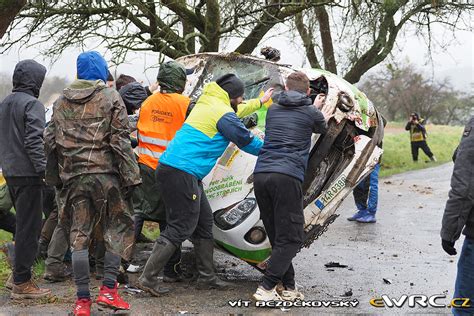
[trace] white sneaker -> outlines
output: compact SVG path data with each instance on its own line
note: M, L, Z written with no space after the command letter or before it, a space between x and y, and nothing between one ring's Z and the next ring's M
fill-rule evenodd
M297 287L294 288L296 289L290 290L283 290L281 293L281 298L286 301L293 301L300 300L304 300L304 295L299 291Z
M275 287L271 290L265 290L263 287L259 286L256 291L252 296L252 298L256 301L283 301L282 297L278 294Z

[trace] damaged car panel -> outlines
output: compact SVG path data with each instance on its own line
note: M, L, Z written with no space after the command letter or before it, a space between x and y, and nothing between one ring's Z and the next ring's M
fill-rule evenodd
M313 98L319 93L327 94L325 106L330 108L335 115L328 123L328 132L324 135L313 135L312 145L303 187L304 196L305 238L303 246L308 247L327 230L328 225L336 219L338 207L359 181L369 174L378 162L382 152L380 145L383 137L383 123L382 118L368 98L355 87L336 75L326 71L317 69L297 69L258 58L233 54L205 53L183 57L177 60L194 71L189 77L184 93L195 100L200 96L204 84L210 82L227 73L233 73L240 77L245 85L245 99L259 98L269 87L275 87L275 93L284 89L284 84L288 75L297 70L302 71L307 74L310 80ZM220 249L249 263L258 267L270 256L271 247L262 223L253 191L253 172L257 158L242 151L238 147L231 143L207 177L203 181L206 194L214 213L214 224L213 231L216 244ZM263 139L265 127L266 108L263 107L256 112L257 126L250 128L255 135Z

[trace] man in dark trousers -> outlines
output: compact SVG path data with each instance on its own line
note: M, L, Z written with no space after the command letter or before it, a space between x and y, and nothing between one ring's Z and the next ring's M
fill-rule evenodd
M422 149L424 153L428 156L431 161L436 162L436 158L431 151L426 141L426 134L427 136L426 130L424 126L424 120L415 112L410 115L410 120L406 123L405 129L410 132L411 147L412 157L414 162L418 162L418 155L419 149Z
M254 189L263 222L272 246L272 252L262 281L253 297L256 301L285 300L292 300L304 298L295 285L292 260L302 245L304 234L304 222L302 185L309 155L312 133L322 134L326 132L329 113L322 112L311 102L309 79L303 72L296 72L289 75L286 82L285 90L274 98L274 104L270 106L266 119L266 130L264 144L258 158L254 173ZM285 288L280 295L276 290L276 286L281 282Z
M474 315L474 115L466 126L459 146L453 158L455 161L451 182L451 189L449 193L449 198L446 205L442 222L441 236L443 249L450 255L456 255L455 243L459 238L462 232L465 236L464 242L458 264L458 271L455 286L454 299L456 300L452 310L454 315ZM463 298L470 299L470 308L462 308Z
M198 272L196 289L218 289L229 288L229 284L220 280L216 275L213 261L214 243L212 230L213 222L212 211L203 188L202 180L212 169L231 141L245 152L257 155L262 145L262 141L248 130L237 116L245 111L239 104L243 102L244 84L235 74L226 74L215 81L205 84L202 94L182 127L176 134L160 157L159 164L156 170L156 176L160 185L167 214L167 226L156 241L152 252L139 279L139 287L155 295L160 295L163 291L158 280L158 275L179 246L188 238L192 238L196 257L196 265ZM273 90L269 90L259 99L251 99L243 107L256 110L266 103L270 98Z
M43 186L46 162L43 144L43 134L45 127L45 109L42 103L37 100L46 72L46 68L33 60L23 60L16 65L13 76L13 93L6 97L0 105L0 162L16 212L15 256L13 274L14 285L10 296L15 299L36 298L41 298L51 294L49 289L40 289L31 279L31 269L35 259L38 247L38 240L42 225L43 199Z

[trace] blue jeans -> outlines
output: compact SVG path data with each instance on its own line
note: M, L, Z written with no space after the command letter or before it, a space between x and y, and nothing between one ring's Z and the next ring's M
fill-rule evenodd
M363 180L354 188L353 193L355 201L356 206L359 211L363 211L365 210L372 214L375 214L377 210L378 198L378 179L380 167L380 164L376 164L374 170Z
M455 286L454 298L469 298L471 307L469 308L453 308L452 310L453 314L457 316L463 315L474 315L474 239L465 238L460 257L458 263L458 268ZM457 304L461 305L462 303L460 300Z

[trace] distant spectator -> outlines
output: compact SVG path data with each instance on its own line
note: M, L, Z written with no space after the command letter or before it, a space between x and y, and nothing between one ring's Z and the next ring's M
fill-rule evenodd
M410 131L411 147L413 161L416 162L418 161L418 152L421 147L422 151L429 157L432 162L436 162L437 161L435 157L428 146L426 139L427 135L426 130L424 126L424 119L420 118L419 114L414 112L410 116L410 118L405 127L406 131Z

